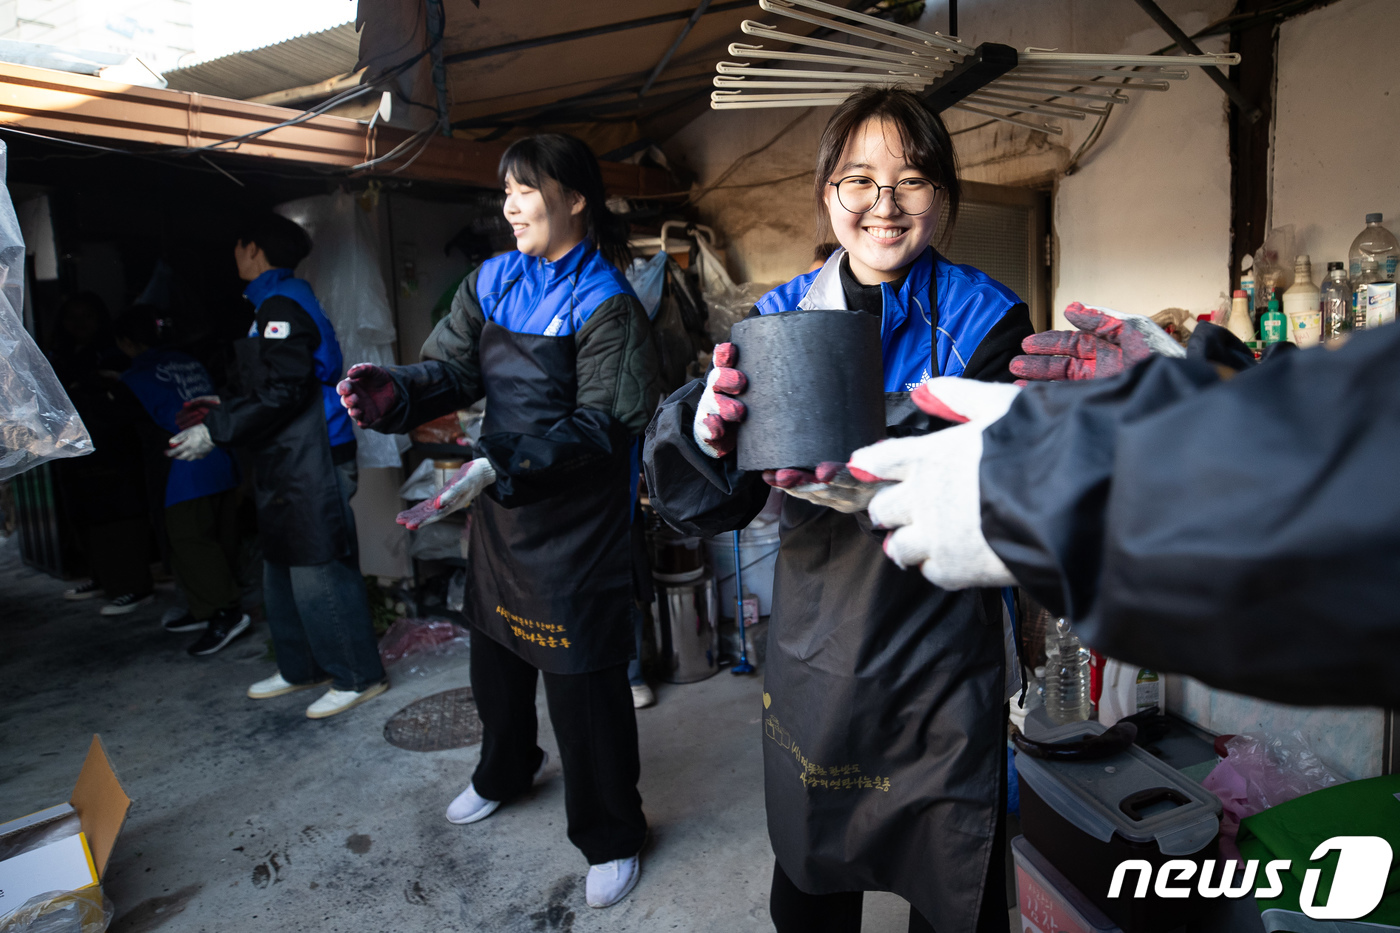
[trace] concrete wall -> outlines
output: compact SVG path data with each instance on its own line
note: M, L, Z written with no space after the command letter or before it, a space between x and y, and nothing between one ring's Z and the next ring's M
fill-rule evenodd
M1058 310L1073 299L1150 314L1174 305L1198 312L1215 308L1228 285L1229 173L1225 101L1218 89L1198 74L1163 94L1140 93L1132 104L1116 108L1101 139L1069 178L1059 178L1094 121L1062 121L1064 136L1056 137L998 123L979 128L985 119L954 110L945 115L966 179L999 185L1056 185L1054 226L1057 243L1053 305ZM796 121L769 149L750 159L697 204L703 218L724 235L729 265L737 281L782 281L807 269L815 237L811 169L820 132L832 110L709 111L676 134L665 146L669 156L698 175L700 188L712 184L736 159L758 148ZM1107 0L991 0L960 8L960 33L966 42L992 41L1078 52L1153 52L1167 42L1135 5ZM1162 5L1188 32L1230 13L1230 0L1177 0ZM946 29L946 3L930 3L917 26L927 30Z
M1282 24L1278 45L1278 104L1274 130L1271 226L1294 224L1300 252L1311 254L1315 281L1320 281L1329 260L1346 261L1350 243L1363 228L1365 213L1382 212L1391 232L1400 231L1400 183L1396 170L1396 155L1400 142L1400 75L1392 65L1396 37L1400 35L1400 5L1390 0L1341 0L1335 4Z

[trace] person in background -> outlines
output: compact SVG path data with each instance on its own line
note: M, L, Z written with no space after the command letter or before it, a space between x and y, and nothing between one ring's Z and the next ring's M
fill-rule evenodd
M746 416L744 362L733 343L716 345L714 370L666 399L648 430L644 461L650 501L662 517L684 533L711 536L747 526L764 506L773 486L785 491L762 708L767 820L776 859L769 908L778 933L846 933L860 929L863 890L890 890L910 901L909 931L1006 931L1005 860L1007 659L1005 594L993 588L951 593L887 561L864 508L873 492L837 464L808 464L762 473L738 468L736 425ZM961 192L952 143L940 119L909 91L875 87L855 93L836 109L822 134L815 173L817 210L841 245L822 266L762 296L754 312L765 315L805 309L842 309L880 320L884 366L869 378L883 382L890 435L923 434L940 427L912 404L910 394L934 371L958 383L1011 382L1010 362L1032 331L1027 305L1009 289L973 267L951 263L932 248L944 205L955 219Z
M306 281L294 277L293 269L312 250L309 236L294 222L269 212L243 224L234 251L239 276L248 283L245 295L257 309L254 325L236 348L245 394L226 399L204 396L186 403L177 421L185 429L171 439L171 457L198 460L220 447L245 446L252 452L259 536L264 556L264 600L279 672L247 689L250 699L267 699L330 683L332 687L306 710L310 719L336 715L384 692L388 685L375 642L364 581L359 571L353 514L349 504L357 483L354 431L335 393L334 383L342 371L342 359L335 333Z
M238 539L236 518L239 480L237 465L228 451L217 447L203 460L170 460L163 490L164 522L169 543L171 568L189 607L180 617L163 623L166 630L174 632L205 631L187 650L194 657L214 654L250 629L250 617L240 610L236 568ZM157 308L138 304L127 310L114 326L116 345L132 362L121 377L159 430L164 447L169 436L179 431L176 418L186 402L213 394L214 388L205 367L183 352L163 347L163 320Z
M547 764L537 740L536 691L541 670L564 773L568 837L587 858L586 901L593 908L609 907L636 886L647 825L637 787L640 768L635 710L626 670L634 653L636 584L630 543L638 506L638 439L653 409L656 356L646 313L620 270L630 261L626 222L609 211L598 161L582 141L559 133L517 140L503 154L498 173L505 192L503 210L519 249L486 261L461 284L450 311L425 342L421 364L395 367L353 366L339 388L348 411L365 427L394 433L488 398L477 454L440 493L399 517L411 529L473 502L471 581L466 611L471 624L471 682L484 730L481 758L470 784L446 808L449 822L470 825L528 791Z
M91 577L63 593L67 600L86 600L105 594L109 602L100 609L102 616L126 615L155 600L151 571L152 532L141 446L136 424L145 417L119 379L128 362L113 340L107 308L101 298L92 292L80 292L63 301L59 311L60 328L48 353L54 369L93 439L95 452L88 456L55 462L54 469L63 493L62 506L77 534Z

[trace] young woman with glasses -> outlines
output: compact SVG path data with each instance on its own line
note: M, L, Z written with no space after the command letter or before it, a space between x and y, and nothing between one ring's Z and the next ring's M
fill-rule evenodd
M760 511L772 485L786 491L763 698L766 802L770 837L777 856L769 908L778 932L858 931L863 890L891 890L912 902L909 930L960 933L1007 928L1004 867L1006 643L1003 627L1007 605L1001 590L945 591L884 559L881 534L864 511L870 493L838 464L757 473L740 471L734 453L736 423L743 420L744 363L731 344L719 344L712 372L669 397L649 427L644 459L651 502L668 522L691 533L714 535L744 526ZM888 432L894 436L924 433L945 425L918 412L908 394L931 375L1012 382L1008 364L1032 330L1026 305L1012 291L973 267L949 263L930 244L955 218L961 193L951 141L940 119L908 91L871 87L840 105L824 131L815 165L818 218L841 245L824 265L764 295L753 313L770 314L799 309L842 309L881 317Z

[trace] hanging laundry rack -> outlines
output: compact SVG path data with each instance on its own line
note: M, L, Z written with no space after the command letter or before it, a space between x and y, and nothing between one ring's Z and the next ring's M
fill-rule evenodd
M1056 120L1104 115L1114 104L1129 102L1129 92L1161 92L1189 75L1188 67L1237 65L1241 57L1235 53L1171 56L1068 53L1032 48L1022 51L994 42L971 47L955 38L912 28L816 0L759 0L761 10L850 37L879 43L875 47L797 34L751 20L742 22L741 31L752 38L794 46L793 51L737 42L728 47L735 58L780 63L780 67L755 66L744 62L719 62L710 101L713 109L756 109L836 105L865 85L902 86L922 95L936 113L950 108L1057 136L1064 132Z

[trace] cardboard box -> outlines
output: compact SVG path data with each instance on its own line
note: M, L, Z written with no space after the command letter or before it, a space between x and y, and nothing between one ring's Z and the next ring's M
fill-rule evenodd
M89 893L100 904L100 882L130 806L130 799L122 788L99 737L95 734L69 801L0 825L0 853L14 853L0 859L0 926L5 917L35 895L53 891Z

